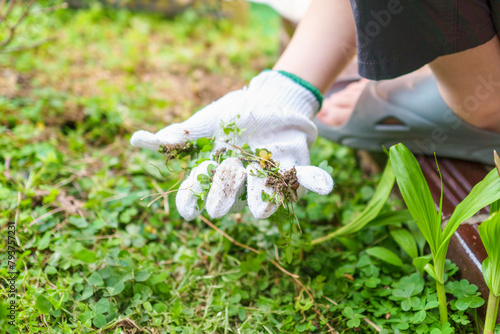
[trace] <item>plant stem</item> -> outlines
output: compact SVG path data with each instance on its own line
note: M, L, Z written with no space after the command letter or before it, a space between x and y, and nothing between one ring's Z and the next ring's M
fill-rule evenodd
M444 284L437 281L436 282L436 288L438 296L439 303L440 319L442 324L448 322L447 307L447 301L446 297Z
M316 245L327 241L333 239L337 237L342 234L343 227L339 229L325 236L315 239L311 241L311 245ZM345 225L344 227L347 226L349 225Z
M499 297L494 295L490 292L489 296L486 316L484 330L484 334L493 334L494 332L499 306L500 299Z

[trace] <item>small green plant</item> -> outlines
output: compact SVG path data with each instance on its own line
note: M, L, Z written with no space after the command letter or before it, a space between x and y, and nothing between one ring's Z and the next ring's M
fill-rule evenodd
M484 207L500 199L500 179L497 174L496 170L492 170L484 179L475 186L467 197L458 205L443 230L442 227L442 200L443 196L442 189L438 211L436 208L428 186L416 158L402 143L389 148L390 157L398 186L402 196L411 214L430 247L433 264L427 263L425 268L428 274L435 279L440 307L440 318L442 325L448 321L447 303L444 284L445 280L444 268L448 246L451 238L461 223L472 216Z
M213 137L204 137L181 144L170 146L164 146L160 148L159 152L167 156L167 163L172 159L183 159L190 160L189 167L195 167L208 160L213 160L220 164L227 159L237 157L241 162L245 168L252 163L258 163L262 168L262 170L256 170L253 175L262 178L267 179L265 185L274 189L273 194L262 193L262 199L279 205L288 210L293 210L292 203L297 201L298 197L296 191L300 185L297 178L295 168L282 172L280 170L280 164L272 159L272 152L265 148L258 148L253 151L248 144L244 144L240 147L235 145L236 135L240 136L246 129L241 129L236 125L235 120L227 123L221 122L220 126L223 133L227 136L233 135L233 139L228 137L223 141L228 147L222 147L212 153L214 147L220 139ZM198 180L202 186L203 191L196 195L199 197L198 206L201 207L210 189L216 169L216 165L210 164L207 168L207 174L202 174L198 175Z
M493 334L499 307L500 298L500 248L497 241L500 240L500 200L493 202L490 206L490 210L491 214L490 218L481 224L478 229L482 241L488 255L488 256L482 263L483 274L488 287L490 291L488 301L487 313L485 319L484 334ZM494 152L494 159L497 171L500 178L500 158L495 150Z
M482 263L483 273L486 283L490 291L484 329L484 334L493 334L499 307L500 298L500 246L498 242L500 239L500 213L497 212L479 226L479 233L488 256Z

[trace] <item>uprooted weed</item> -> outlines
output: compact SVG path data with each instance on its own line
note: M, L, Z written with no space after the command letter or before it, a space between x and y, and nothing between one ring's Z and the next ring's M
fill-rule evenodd
M272 152L266 149L256 149L254 153L247 143L241 147L224 142L230 146L217 149L213 154L202 154L211 150L216 140L217 139L205 137L194 141L188 140L183 144L169 145L161 146L159 152L166 155L166 165L173 159L184 159L192 161L187 165L193 167L210 158L219 164L226 159L237 157L245 167L252 163L258 163L262 168L262 170L256 170L254 175L262 178L266 178L265 186L273 190L272 194L261 193L263 200L271 201L286 208L294 202L298 200L297 190L300 185L296 173L295 167L285 171L280 170L280 164L272 159ZM207 171L207 178L200 180L211 183L216 169L210 167ZM205 198L210 187L204 187L206 191L200 197Z
M297 178L295 166L293 168L284 172L283 174L279 173L274 173L268 176L265 185L273 188L274 192L282 196L286 194L290 194L294 195L290 198L297 200L297 190L300 185Z

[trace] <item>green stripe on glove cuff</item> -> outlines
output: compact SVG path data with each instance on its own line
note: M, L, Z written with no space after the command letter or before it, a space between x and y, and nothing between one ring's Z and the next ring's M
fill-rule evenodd
M319 109L321 109L322 104L323 100L323 96L319 90L313 85L307 81L301 78L294 74L284 71L281 70L277 72L287 77L296 83L309 90L314 96L317 100L319 104Z

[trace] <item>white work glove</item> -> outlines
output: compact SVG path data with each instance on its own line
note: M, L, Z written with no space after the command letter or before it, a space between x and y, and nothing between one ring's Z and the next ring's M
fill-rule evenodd
M296 190L298 197L306 193L304 187L322 195L330 193L333 188L333 181L330 175L321 168L310 166L309 148L317 137L317 130L311 119L320 107L321 95L318 90L308 83L289 73L273 71L265 71L252 79L247 87L230 93L207 106L182 123L176 123L166 127L155 134L143 130L135 132L130 141L132 145L157 151L161 146L183 144L188 140L194 140L204 137L216 137L211 156L220 148L229 147L226 141L230 138L230 143L240 147L247 143L253 151L257 149L266 149L272 153L272 159L277 162L282 173L294 167L300 187ZM265 184L267 179L256 176L256 170L262 169L259 163L252 163L245 168L238 158L225 159L218 167L216 161L205 161L195 168L180 186L176 198L177 208L181 216L187 220L192 220L200 214L204 207L198 207L198 194L203 190L197 178L199 174L207 174L207 166L211 164L217 166L211 187L205 202L205 207L211 218L219 218L230 212L240 212L247 202L250 210L256 219L267 218L277 210L278 204L262 199L262 191L272 195L273 189ZM228 123L234 121L239 129L246 129L239 136L232 132L227 137L221 129L221 122ZM241 199L246 184L247 201Z

